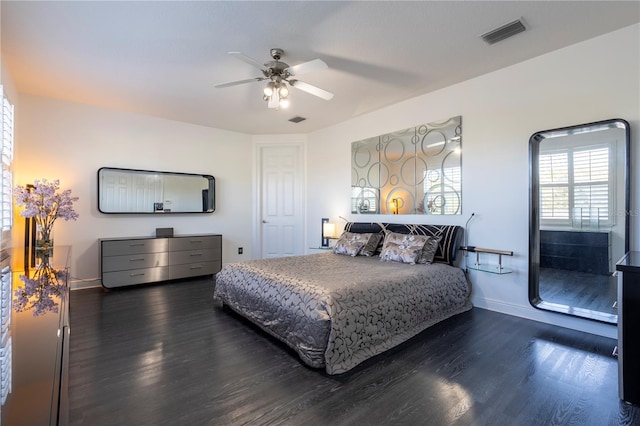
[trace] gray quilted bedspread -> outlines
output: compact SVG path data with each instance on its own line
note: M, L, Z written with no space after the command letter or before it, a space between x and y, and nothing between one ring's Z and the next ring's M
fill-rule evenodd
M307 365L325 369L328 374L339 374L349 370L365 360L401 343L434 324L454 315L471 309L470 290L462 269L443 264L413 265L394 262L381 262L378 257L354 257L328 253L258 260L228 264L217 274L214 297L293 348Z

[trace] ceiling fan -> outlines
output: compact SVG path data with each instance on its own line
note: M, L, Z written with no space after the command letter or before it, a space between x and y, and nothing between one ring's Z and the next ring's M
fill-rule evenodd
M302 74L329 68L327 64L319 58L293 66L290 66L280 60L284 53L283 49L277 48L272 48L269 53L274 60L261 64L256 60L245 55L239 52L229 52L229 54L261 70L263 76L247 79L218 84L213 87L218 88L223 88L258 81L269 80L263 92L263 98L268 104L268 108L278 109L287 107L289 91L287 84L295 88L326 100L331 100L334 95L327 91L294 78Z

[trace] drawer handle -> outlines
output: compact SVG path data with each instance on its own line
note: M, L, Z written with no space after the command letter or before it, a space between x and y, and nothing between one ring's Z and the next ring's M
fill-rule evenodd
M191 266L190 269L193 270L197 269L201 269L204 267L200 265L197 266Z
M146 244L144 243L132 243L131 242L130 247L143 246Z
M132 258L128 261L143 261L146 259L143 257L139 258Z
M196 257L201 256L204 254L202 253L191 253L190 256L192 257Z
M139 276L143 276L146 274L144 273L130 273L129 276L132 277Z

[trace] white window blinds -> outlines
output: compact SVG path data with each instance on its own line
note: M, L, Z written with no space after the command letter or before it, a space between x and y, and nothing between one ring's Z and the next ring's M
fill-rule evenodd
M612 186L612 173L610 159L610 148L607 144L586 148L575 149L571 148L543 153L539 157L540 205L540 218L542 223L561 225L583 226L586 222L591 226L611 225L614 221L610 218Z
M12 206L13 194L13 181L12 177L11 164L13 160L14 144L14 108L4 94L3 88L0 84L0 92L2 95L2 110L0 116L0 151L2 167L0 178L0 227L2 231L9 231L13 224L13 210Z
M609 218L609 148L600 148L589 150L573 152L574 182L574 194L573 199L574 213L574 217L583 220L597 220L599 223L608 222Z
M366 187L352 187L351 202L351 213L380 213L377 200L378 200L378 191L376 188Z
M423 188L424 192L431 201L427 200L427 205L423 207L428 211L432 209L441 211L442 214L451 215L460 213L461 175L461 167L456 166L452 167L443 167L435 172L424 172L424 183Z
M541 154L539 158L540 204L541 220L564 220L568 221L569 217L569 165L567 152L558 152L547 154Z

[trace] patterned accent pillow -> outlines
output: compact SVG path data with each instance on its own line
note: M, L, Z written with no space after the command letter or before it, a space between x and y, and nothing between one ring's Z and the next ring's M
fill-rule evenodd
M383 236L381 233L372 233L368 241L363 248L359 254L365 256L372 256L376 254L376 251Z
M371 233L353 233L344 231L341 236L337 242L333 250L333 253L347 255L356 257L367 243L372 235Z
M438 237L428 236L423 248L422 252L418 259L417 263L424 264L429 264L433 263L438 247L442 237Z
M393 261L411 264L415 264L422 252L428 236L405 234L400 234L391 232L386 234L380 257L381 261Z

